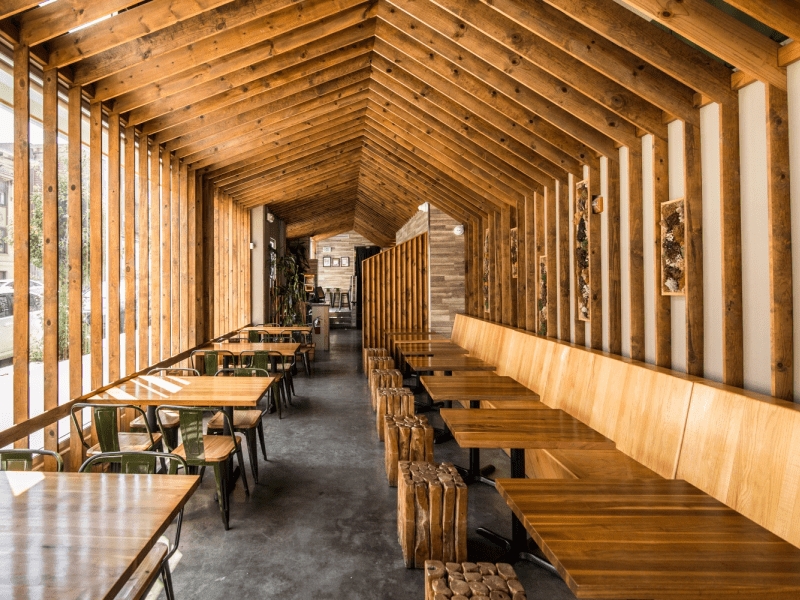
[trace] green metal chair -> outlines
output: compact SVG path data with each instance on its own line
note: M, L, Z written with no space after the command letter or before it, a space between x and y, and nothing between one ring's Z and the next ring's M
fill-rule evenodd
M164 425L164 436L169 446L174 447L178 445L178 440L179 420L177 414L167 415L163 415ZM167 367L165 368L155 368L148 371L147 375L172 376L185 377L190 376L199 376L200 374L196 369L190 368ZM146 429L147 420L138 415L130 424L131 431L141 431Z
M17 449L0 450L0 471L31 471L33 468L33 463L35 456L39 455L44 456L49 456L55 459L57 463L57 472L63 472L63 461L60 455L55 452L47 450Z
M263 410L253 409L235 409L233 417L234 432L243 434L247 442L249 458L254 481L258 484L258 460L256 439L258 435L264 460L268 460L266 450L262 418L268 411L269 403L268 399ZM230 369L223 369L217 372L216 376L253 377L269 377L267 370L258 368L234 368ZM223 413L218 413L207 423L207 433L215 435L221 435L224 428ZM265 394L268 398L272 395L272 386L266 390Z
M275 367L274 372L282 374L284 381L284 388L289 404L292 404L291 399L292 394L295 394L292 372L296 366L296 355L287 356L277 351L269 351L270 358L272 363ZM289 343L293 342L290 337Z
M154 474L157 470L157 461L168 464L168 474L177 474L179 468L183 468L184 474L189 474L187 463L183 458L175 454L159 452L107 452L91 457L84 462L79 469L79 473L88 472L94 465L111 462L120 464L121 474ZM182 507L176 519L176 527L174 539L170 541L165 539L167 550L161 561L161 574L167 599L174 600L174 595L169 564L169 560L177 550L179 543L184 510ZM158 576L153 574L152 579L143 586L142 599L146 596Z
M224 350L195 350L190 357L190 361L194 368L206 376L214 376L219 369L218 368L220 355L223 359L223 365L228 360L232 365L236 359L232 351Z
M311 348L311 334L303 331L293 331L292 334L293 341L301 345L295 353L295 360L299 359L302 360L305 372L307 376L311 377L311 369L309 355Z
M269 333L265 330L248 330L248 341L251 343L261 343Z
M179 414L182 444L175 448L167 448L170 452L184 458L189 467L213 467L217 491L217 496L225 529L229 530L228 460L234 452L238 459L242 481L247 495L249 496L249 489L246 478L240 438L236 436L229 416L219 409L212 407L188 407L163 405L156 408L156 417L163 432L162 415L171 410ZM204 412L221 413L223 420L223 429L227 424L231 435L203 435L203 416Z
M70 409L70 416L83 446L87 449L87 455L91 456L109 452L151 451L156 449L161 440L162 434L152 432L147 424L145 413L139 406L131 405L77 403ZM145 432L120 432L118 418L120 409L131 409L138 413L143 420ZM83 427L76 415L83 410L88 408L92 410L97 436L97 443L90 447L83 434Z
M285 389L285 382L283 374L277 370L277 366L282 359L279 352L273 351L246 351L241 353L242 362L245 367L259 369L270 372L270 375L276 379L270 389L272 393L271 398L277 410L279 416L279 420L282 419L282 414L281 405L286 406L286 401L287 397Z

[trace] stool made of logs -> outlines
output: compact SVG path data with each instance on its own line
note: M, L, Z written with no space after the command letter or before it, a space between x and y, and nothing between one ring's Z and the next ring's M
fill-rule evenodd
M399 417L391 415L385 415L385 464L388 482L390 487L396 487L398 483L399 463L403 461L418 461L433 462L433 449L434 429L428 422L426 416L413 416Z
M402 548L404 563L407 568L423 568L426 561L435 560L446 562L463 562L467 560L467 488L453 465L448 463L414 462L403 461L399 465L400 474L398 482L398 538Z
M386 348L364 348L362 353L363 367L365 378L369 376L368 362L368 358L376 356L384 357L388 357L388 352Z
M373 411L377 411L377 390L383 388L393 388L402 387L403 383L402 372L391 367L386 368L376 368L370 371L369 383L371 404Z
M379 369L391 369L395 368L394 359L388 356L373 356L367 358L367 373L371 373L372 370Z
M376 391L377 401L376 424L379 440L384 442L385 436L385 421L384 417L387 415L404 417L407 416L414 416L415 412L414 399L414 393L408 388L397 387L393 388L378 388Z
M506 563L472 562L445 562L437 560L425 561L425 600L452 600L463 597L469 597L473 600L528 600L525 591L512 566Z

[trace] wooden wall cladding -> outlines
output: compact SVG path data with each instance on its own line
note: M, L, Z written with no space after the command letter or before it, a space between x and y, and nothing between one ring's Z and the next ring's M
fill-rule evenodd
M592 281L589 254L590 234L590 210L589 189L587 180L576 183L575 190L575 207L574 212L575 238L575 271L576 293L576 308L579 320L589 321L591 317L591 287Z
M363 307L363 347L383 347L385 340L385 331L398 329L421 330L429 328L428 287L428 234L424 233L362 262Z

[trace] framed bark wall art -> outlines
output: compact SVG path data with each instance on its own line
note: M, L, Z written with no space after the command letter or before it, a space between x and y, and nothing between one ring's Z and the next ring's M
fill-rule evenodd
M548 297L547 282L547 259L545 255L539 256L539 269L538 273L539 287L538 312L538 319L539 323L538 330L538 334L542 336L546 336L548 331L548 308L547 301Z
M588 181L584 180L576 184L574 217L575 235L575 260L576 298L577 316L579 320L589 321L591 316L590 311L591 279L589 256L589 219L591 208L588 185Z
M515 227L510 230L510 252L511 270L512 278L518 278L518 228Z
M683 198L661 203L661 295L684 295L686 279L686 243L685 202Z
M484 312L488 313L490 312L489 301L489 228L485 229L483 255L483 267L482 280Z

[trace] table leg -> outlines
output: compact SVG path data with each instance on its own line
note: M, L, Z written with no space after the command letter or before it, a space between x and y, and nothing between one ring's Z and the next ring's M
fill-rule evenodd
M490 486L495 487L495 482L487 476L495 470L494 465L488 465L482 469L480 466L480 449L472 447L469 451L469 466L468 470L455 464L455 468L458 470L466 484L477 483L482 483ZM470 408L480 408L480 401L470 400Z
M527 533L522 523L512 511L512 538L510 539L485 528L478 528L477 533L503 547L507 555L503 562L514 562L522 560L533 563L559 577L558 571L552 564L528 551ZM524 449L511 449L511 478L525 478L525 454Z

